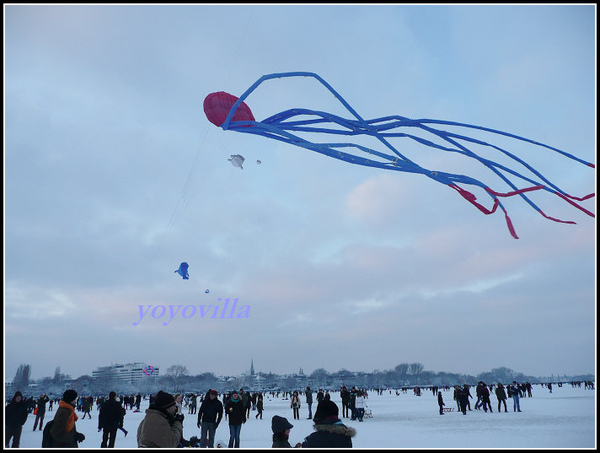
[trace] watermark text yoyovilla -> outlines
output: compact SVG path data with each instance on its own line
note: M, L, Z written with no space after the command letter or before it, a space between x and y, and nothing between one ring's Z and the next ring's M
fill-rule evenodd
M168 321L162 322L163 326L167 326L179 313L183 319L188 319L198 315L200 318L219 319L230 319L249 318L250 310L250 305L242 305L238 306L238 298L232 299L228 298L223 300L224 305L165 305L138 305L139 311L139 320L131 325L136 326L147 316L154 319L168 319ZM219 297L218 302L222 301Z

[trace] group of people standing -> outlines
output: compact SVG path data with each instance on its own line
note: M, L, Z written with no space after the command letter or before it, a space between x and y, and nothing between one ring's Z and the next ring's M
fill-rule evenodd
M479 381L476 387L476 395L477 399L474 408L477 410L483 409L486 413L488 410L493 413L490 396L493 389L498 401L497 411L500 412L503 405L504 411L508 413L506 401L509 397L513 397L513 410L516 412L521 412L520 403L520 398L523 394L524 389L515 381L505 387L502 383L498 383L494 388L494 384L489 387L483 381ZM453 398L456 401L458 410L466 416L467 410L471 410L469 398L473 398L470 391L470 386L466 384L462 386L455 384ZM438 404L440 408L440 414L443 415L443 398L438 390ZM529 396L531 396L531 390L529 390Z
M368 396L366 390L358 389L354 386L349 390L345 385L342 385L340 392L340 396L342 401L342 416L351 418L352 421L357 420L361 423L364 419L366 404L366 399Z
M227 448L239 448L242 425L247 421L246 407L240 391L234 390L224 396L224 404L219 401L217 390L209 390L198 410L197 426L201 429L201 437L198 446L213 448L215 443L215 431L223 419L228 420L230 436ZM138 427L138 446L151 448L166 447L189 446L191 442L183 438L183 425L184 415L178 412L174 397L168 393L160 391L154 401L146 411L146 415ZM318 405L314 418L315 432L308 436L303 443L297 443L295 447L352 447L352 437L357 433L353 428L345 426L338 417L339 413L337 405L324 397ZM289 440L290 431L293 427L285 417L275 415L272 419L273 447L291 447ZM297 391L292 395L291 404L294 409L294 402L299 402L299 395Z
M73 448L85 440L85 435L77 431L76 422L79 418L76 412L76 408L78 404L78 393L74 390L66 390L58 403L54 418L44 426L44 417L46 410L45 406L49 399L46 394L40 397L35 413L34 431L43 429L42 447L65 448ZM125 412L118 400L115 392L111 392L108 400L101 405L98 418L98 429L103 431L101 447L115 447L116 431L120 429L127 433L123 428L123 423ZM21 392L17 391L10 403L6 406L5 415L5 426L6 430L5 447L19 448L23 425L26 421L29 412Z
M228 420L230 436L228 448L239 448L241 428L247 421L246 405L239 391L235 390L224 396L224 404L220 401L216 390L208 390L197 412L197 427L201 429L201 435L198 444L184 438L183 427L184 416L180 396L161 391L151 397L150 404L137 430L137 447L157 448L164 447L170 448L193 446L214 448L216 430L223 419ZM303 442L296 443L296 447L322 448L327 447L352 447L352 439L356 434L356 430L343 424L339 417L338 405L324 396L319 401L314 416L314 432L305 438ZM63 448L72 448L85 441L85 435L77 430L76 422L79 418L77 414L78 396L76 390L66 390L59 402L55 417L44 426L42 447ZM98 419L98 429L103 431L101 447L115 448L116 432L121 429L127 436L127 431L122 427L126 411L115 392L111 392L108 399L101 404ZM5 408L6 444L8 448L11 439L13 448L19 447L21 431L29 413L21 392L16 392L12 400ZM290 431L293 427L286 418L276 415L272 417L271 426L273 433L273 447L291 447L289 440ZM43 417L35 424L43 427ZM311 403L312 392L308 392L307 397Z

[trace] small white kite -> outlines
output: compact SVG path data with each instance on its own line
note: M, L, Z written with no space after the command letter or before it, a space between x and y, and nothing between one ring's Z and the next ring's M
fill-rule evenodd
M229 161L236 167L243 169L242 164L244 163L245 159L244 157L238 154L234 155L231 155L229 159L227 160Z

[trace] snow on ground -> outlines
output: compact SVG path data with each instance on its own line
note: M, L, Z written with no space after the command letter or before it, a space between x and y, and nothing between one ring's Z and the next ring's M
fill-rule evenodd
M354 448L596 448L596 404L595 391L572 387L568 384L561 387L554 385L552 394L544 387L534 385L532 398L520 398L522 412L513 412L512 399L507 400L508 412L497 413L497 399L492 395L493 413L486 413L482 410L473 410L464 415L456 409L451 390L443 391L444 403L455 410L440 417L436 397L427 389L419 397L410 392L396 395L394 391L378 395L374 391L370 392L367 405L374 415L361 422L343 419L345 424L356 428L357 434L353 441ZM307 419L307 407L304 402L300 410L301 420L294 420L288 400L267 396L262 420L256 420L254 410L241 432L241 448L270 448L272 436L270 425L272 416L279 415L287 418L294 426L290 435L290 444L300 442L313 431L313 422ZM127 412L124 427L130 432L126 438L119 430L116 444L117 448L137 448L136 431L148 404L146 399L140 413ZM78 420L76 429L85 434L86 440L79 446L85 448L99 448L102 434L97 431L97 411L93 408L92 419ZM30 415L23 429L21 448L35 448L41 446L42 431L32 431L35 416ZM200 435L195 415L188 415L185 408L184 433L185 438ZM216 438L227 444L229 437L228 426L224 420L218 428ZM338 404L341 413L341 401L338 392L332 394L332 400ZM47 412L45 423L53 417L54 412ZM316 407L313 403L313 414Z

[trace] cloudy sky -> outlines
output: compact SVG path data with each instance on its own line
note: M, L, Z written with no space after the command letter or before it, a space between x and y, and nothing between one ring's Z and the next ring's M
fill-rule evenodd
M450 120L491 127L533 139L596 162L595 5L531 6L202 5L170 6L5 6L4 299L5 378L11 380L20 363L31 364L33 379L52 375L56 366L73 377L91 373L98 366L138 360L163 368L184 364L191 373L241 374L253 360L257 371L287 373L317 369L367 371L390 369L403 362L421 362L426 370L476 374L499 366L538 376L594 372L596 351L595 220L545 190L530 196L548 216L577 221L573 226L546 220L519 197L502 199L520 239L511 238L501 211L487 217L450 188L423 176L353 165L263 137L223 130L208 122L202 107L207 94L221 90L239 96L264 74L306 70L321 75L364 119L392 115ZM258 121L295 106L350 116L314 78L291 78L266 81L246 100ZM546 149L494 138L566 191L581 196L595 191L595 171ZM398 141L395 146L423 167L474 176L500 191L509 190L497 177L482 168L414 142ZM226 300L237 302L233 318L210 317L218 304L220 316ZM182 261L189 262L189 281L173 273ZM227 161L233 153L246 157L243 171ZM492 199L483 194L477 199L490 208ZM582 203L595 213L595 199Z

